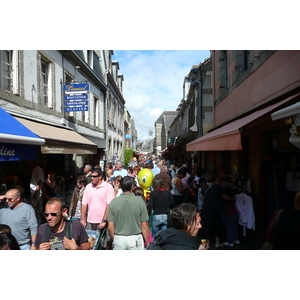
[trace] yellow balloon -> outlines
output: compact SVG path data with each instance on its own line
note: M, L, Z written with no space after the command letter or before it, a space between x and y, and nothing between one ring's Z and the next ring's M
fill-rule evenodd
M143 169L138 173L138 177L139 183L141 188L145 190L149 188L151 186L153 178L153 173L148 169Z

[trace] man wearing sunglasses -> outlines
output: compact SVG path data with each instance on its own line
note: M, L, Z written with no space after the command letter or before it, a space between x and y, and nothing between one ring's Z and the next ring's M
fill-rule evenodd
M72 222L72 239L68 239L66 235L67 231L67 222L64 217L67 213L67 209L63 201L59 197L55 197L48 200L45 207L45 211L43 214L46 219L47 223L40 225L37 235L36 240L35 246L37 250L90 250L90 245L88 241L88 236L82 224L78 220L67 221Z
M91 171L91 178L92 182L87 185L82 199L81 222L86 228L88 230L96 230L103 229L107 224L106 218L108 211L108 207L111 201L114 197L114 190L112 186L104 180L103 175L103 171L96 168Z
M0 196L1 201L6 201L7 207L0 210L0 224L5 224L11 227L12 233L16 239L18 243L21 250L35 250L34 243L35 243L38 225L34 210L32 206L22 201L21 194L18 189L11 189L7 191L5 196Z

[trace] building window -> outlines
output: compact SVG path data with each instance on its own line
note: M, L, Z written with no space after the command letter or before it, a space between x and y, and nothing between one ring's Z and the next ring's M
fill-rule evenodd
M49 108L53 108L53 101L52 82L52 66L53 66L52 62L51 62L41 55L39 56L40 68L40 98L41 104Z
M249 51L247 50L242 51L245 53L243 53L244 55L244 65L243 63L244 67L244 71L245 71L248 69L249 63Z
M11 92L15 94L19 94L18 73L18 51L16 50L0 50L0 89L2 89Z
M220 66L219 77L219 88L228 88L228 77L227 70L228 66L227 51L225 50L223 50L219 52L219 62Z
M0 53L0 64L1 62L0 73L1 77L0 82L0 88L7 91L11 91L11 74L12 54L11 56L12 51L8 50L1 50Z
M95 127L99 127L100 124L99 119L100 115L99 110L99 97L98 99L95 95L94 98L94 125Z
M91 69L93 69L93 58L94 58L93 54L93 50L87 50L87 62Z
M82 121L86 123L89 123L89 110L87 111L82 111ZM90 109L90 105L89 104L88 109Z

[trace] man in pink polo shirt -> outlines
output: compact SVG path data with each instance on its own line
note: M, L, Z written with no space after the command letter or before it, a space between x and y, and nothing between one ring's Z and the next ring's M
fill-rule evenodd
M112 186L108 183L104 181L103 174L102 170L98 169L93 169L91 173L91 183L87 185L83 197L82 202L82 206L81 223L85 226L87 230L96 230L103 229L106 224L106 217L108 213L108 208L109 204L114 197L114 190Z

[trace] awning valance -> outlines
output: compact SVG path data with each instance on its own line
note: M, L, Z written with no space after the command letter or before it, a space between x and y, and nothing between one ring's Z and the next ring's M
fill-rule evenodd
M201 137L191 142L186 145L186 151L230 151L243 150L241 139L241 132L243 129L243 127L257 119L262 116L268 113L285 103L299 96L300 94L299 94L286 98L286 99L262 109L242 118L236 120L212 131Z
M46 140L45 145L41 149L41 153L72 154L97 154L97 145L74 131L63 128L50 125L21 118L17 117L15 118L31 130L40 137Z

